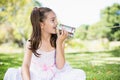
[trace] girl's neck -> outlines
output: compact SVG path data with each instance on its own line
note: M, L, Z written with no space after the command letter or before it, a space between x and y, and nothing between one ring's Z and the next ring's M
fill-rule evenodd
M50 41L51 35L46 33L42 33L41 39L41 43L39 49L45 51L50 51L54 49L54 47L52 47ZM46 45L47 45L47 46L46 47Z
M42 42L47 41L45 42L50 42L51 34L43 33L42 34L41 38Z

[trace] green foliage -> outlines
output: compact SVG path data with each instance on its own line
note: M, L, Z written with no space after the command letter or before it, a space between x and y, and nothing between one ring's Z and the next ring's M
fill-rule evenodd
M111 32L109 32L108 39L111 40L118 40L119 42L120 38L119 35L120 37L120 29L113 33L113 31L112 33L113 27L117 27L115 26L113 25L117 23L118 24L120 24L120 13L117 12L120 12L120 4L114 3L116 4L112 4L114 5L108 7L103 10L101 10L101 23L105 24L103 25L111 29ZM118 27L120 27L120 26L116 26ZM118 29L119 28L117 28L117 29Z
M30 19L30 15L33 5L29 3L30 4L27 4L22 8L18 11L17 15L13 18L16 18L11 21L13 21L15 26L13 26L14 28L14 32L13 33L15 40L16 41L21 43L21 41L22 41L23 44L24 42L21 40L24 40L28 39L29 35L30 37L31 32L31 28Z
M79 38L79 39L83 40L87 38L87 34L89 25L81 25L80 27L76 28L75 34L75 38Z
M96 23L90 26L88 32L88 37L87 35L88 39L98 39L102 38L107 37L107 34L111 31L110 28L109 28L105 26L104 25L103 23L99 22Z
M75 36L75 38L78 38L84 40L86 39L91 40L103 38L105 38L105 37L109 39L110 40L115 40L119 41L120 39L120 28L119 29L119 30L114 31L114 34L113 31L113 27L120 27L120 26L120 25L118 26L112 26L117 23L118 24L120 24L120 8L120 4L114 3L116 4L114 4L111 6L109 6L102 10L101 11L100 17L100 21L97 22L93 24L88 26L89 25L82 25L76 29Z
M10 41L12 41L14 37L13 34L13 28L8 24L3 23L5 24L1 25L0 30L1 30L0 33L1 37L0 35L0 44Z
M118 31L116 32L112 34L111 33L111 38L115 40L116 41L120 41L120 31Z
M34 6L38 6L38 7L43 5L41 4L40 4L38 0L32 0L34 5Z
M0 0L0 26L3 25L3 27L0 27L0 34L2 34L2 36L0 36L0 43L12 41L11 40L15 43L16 43L20 46L24 46L22 45L24 44L26 39L28 39L29 35L30 37L31 31L30 15L30 14L34 6L41 6L41 5L38 1L34 0L7 0L9 1L4 0ZM8 31L7 28L11 28L11 31Z
M0 23L5 22L3 21L7 22L11 21L14 16L17 15L17 11L21 9L24 5L30 1L31 0L19 0L21 1L15 0L6 0L8 1L4 0L1 0L0 3L0 10L1 8L0 17Z
M85 50L85 44L83 43L84 42L79 39L70 39L66 41L67 46L66 47L66 48L79 49L83 49L84 48Z
M120 4L115 3L114 5L113 3L113 5L106 8L102 10L101 11L101 20L106 23L105 26L109 26L112 27L115 23L119 23L120 21L120 14L117 14L117 11L120 11Z

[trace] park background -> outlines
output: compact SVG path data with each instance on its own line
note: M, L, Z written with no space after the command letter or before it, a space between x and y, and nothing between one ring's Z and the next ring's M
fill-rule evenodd
M120 3L113 3L112 5L104 7L104 8L100 10L100 15L99 13L100 18L99 21L95 22L91 24L87 24L83 23L76 27L76 31L75 32L74 37L70 38L66 40L65 53L66 60L68 61L73 68L77 68L82 69L86 72L87 78L87 80L119 80L120 78ZM36 0L0 0L0 80L2 80L6 70L10 67L14 67L17 68L21 66L24 53L24 46L31 33L31 26L29 17L33 7L38 6L42 6L42 4L40 1ZM67 7L67 2L66 5Z

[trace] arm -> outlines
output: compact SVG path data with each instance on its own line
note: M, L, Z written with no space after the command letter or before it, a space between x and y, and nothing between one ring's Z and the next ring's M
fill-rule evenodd
M29 69L32 55L32 51L29 49L30 45L30 42L27 42L26 45L25 50L24 57L22 65L22 79L25 80L30 80L30 73Z
M58 38L56 42L56 54L57 52L56 57L56 66L58 69L62 69L64 66L65 62L64 49L64 45L65 45L64 41L67 37L68 36L68 32L67 32L63 30L62 29L62 33L60 35L58 31Z

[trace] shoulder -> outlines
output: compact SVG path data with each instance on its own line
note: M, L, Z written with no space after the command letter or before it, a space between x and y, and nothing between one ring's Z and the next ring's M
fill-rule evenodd
M25 45L24 48L24 52L27 53L32 53L31 46L31 42L28 40L27 40Z
M31 42L32 41L28 40L27 39L25 47L28 48L30 48L31 44Z

